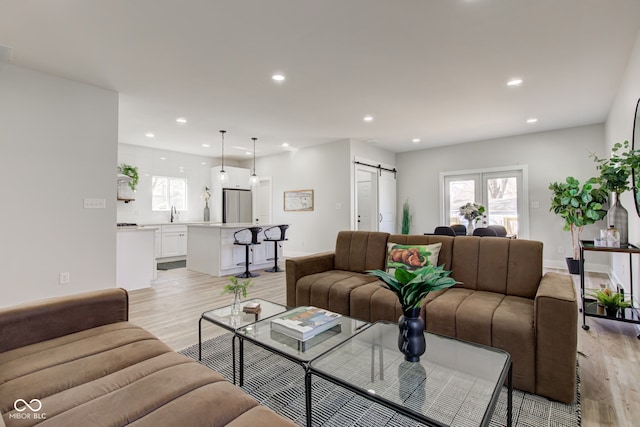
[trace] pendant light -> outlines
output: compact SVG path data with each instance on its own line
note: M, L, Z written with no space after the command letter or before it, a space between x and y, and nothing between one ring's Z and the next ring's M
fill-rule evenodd
M256 149L255 146L257 138L253 136L252 141L253 139L253 172L250 178L249 182L251 187L256 187L259 183L259 179L256 173L255 160Z
M220 130L222 143L221 144L222 148L221 167L218 177L220 184L224 184L228 182L228 176L225 170L224 169L224 134L227 132L224 130Z

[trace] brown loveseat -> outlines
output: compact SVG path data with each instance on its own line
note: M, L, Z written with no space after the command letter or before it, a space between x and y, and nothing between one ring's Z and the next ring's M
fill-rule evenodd
M463 283L447 290L430 293L423 302L422 313L428 331L503 349L511 354L513 362L514 387L566 403L575 400L577 341L577 299L571 276L554 273L542 274L542 243L528 240L470 236L398 235L376 232L343 231L338 234L335 252L288 259L286 265L287 306L314 305L370 322L381 320L397 321L402 312L396 296L374 277L367 275L366 270L385 268L388 242L415 245L442 243L437 263L452 271L451 276Z
M128 295L124 289L111 289L73 296L57 298L0 310L0 426L28 426L44 421L47 426L224 426L296 426L260 404L217 373L184 356L177 354L147 331L128 322ZM31 408L25 407L23 402L30 403Z

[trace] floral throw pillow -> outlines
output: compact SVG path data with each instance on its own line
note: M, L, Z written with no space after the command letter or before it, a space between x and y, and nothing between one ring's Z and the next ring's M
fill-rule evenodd
M428 264L437 266L439 252L443 243L438 243L427 245L404 245L393 243L388 243L387 260L387 272L391 274L394 273L396 268L400 268L411 271L418 269Z

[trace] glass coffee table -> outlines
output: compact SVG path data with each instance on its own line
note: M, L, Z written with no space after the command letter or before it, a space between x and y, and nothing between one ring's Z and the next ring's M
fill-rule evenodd
M202 321L204 320L228 330L234 332L238 329L273 316L284 312L288 310L286 306L268 301L263 299L256 298L240 302L241 310L247 303L256 302L260 304L261 309L260 313L245 313L241 311L237 314L232 313L230 305L203 312L199 321L199 360L202 360ZM232 358L233 380L234 384L236 383L235 348L235 341L238 335L234 334L232 341Z
M235 334L239 339L239 385L242 386L244 382L244 340L248 341L275 354L277 354L302 366L306 372L310 361L347 340L372 324L342 315L340 324L333 328L323 332L303 342L271 329L271 319L262 320L236 329ZM289 312L281 313L283 316Z
M392 322L379 321L310 362L305 378L307 425L312 426L311 389L312 374L322 378L422 423L438 426L460 425L469 426L488 426L503 385L507 380L508 392L507 425L511 426L512 394L512 365L510 355L505 351L425 332L426 351L417 363L405 362L403 354L397 349L398 326Z

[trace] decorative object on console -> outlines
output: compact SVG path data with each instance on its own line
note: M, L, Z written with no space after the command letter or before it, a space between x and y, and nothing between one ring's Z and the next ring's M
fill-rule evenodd
M254 140L253 141L253 169L252 174L250 177L249 183L251 188L253 188L257 187L259 183L259 179L256 173L255 159L256 151L256 142L257 138L254 137L250 139Z
M224 136L226 132L226 130L220 130L221 136L221 168L218 177L220 184L224 184L228 182L228 176L225 170L224 169Z
M223 289L222 294L231 293L234 295L233 299L231 303L231 310L232 314L239 314L241 310L240 305L241 297L246 299L247 295L247 289L253 286L252 280L245 280L241 284L236 276L229 277L230 284L225 285Z
M444 266L436 266L429 264L414 271L408 271L400 268L396 269L393 275L381 270L370 270L366 273L377 277L397 296L402 307L403 312L398 321L399 330L398 343L398 348L405 356L405 360L411 362L417 362L426 349L424 334L425 327L424 321L420 316L420 306L423 299L429 292L448 288L458 283L455 279L448 277L451 272L444 270Z
M203 220L206 222L210 221L210 211L208 203L211 197L211 192L209 188L205 186L205 190L202 194L201 197L205 202L205 206L203 214Z
M573 258L566 258L570 274L579 274L579 264L580 252L579 243L584 226L592 224L604 218L607 213L603 207L607 200L607 194L606 190L597 186L598 180L592 176L581 187L579 181L573 177L569 176L566 181L561 183L557 182L551 183L548 188L552 191L552 196L550 210L565 220L564 231L571 231L573 254Z
M632 306L631 302L625 301L624 298L624 294L621 292L612 292L609 288L605 288L589 294L590 296L595 297L599 305L603 306L608 317L616 317L618 313L619 309L628 308Z
M628 211L621 205L620 198L620 194L626 191L633 190L634 186L630 179L634 170L640 166L640 150L635 150L631 148L629 142L625 140L623 143L617 143L611 148L611 158L599 158L595 154L591 154L597 164L597 169L600 171L599 182L602 188L612 193L612 200L611 207L607 216L608 224L613 225L620 231L620 243L624 245L628 244Z

